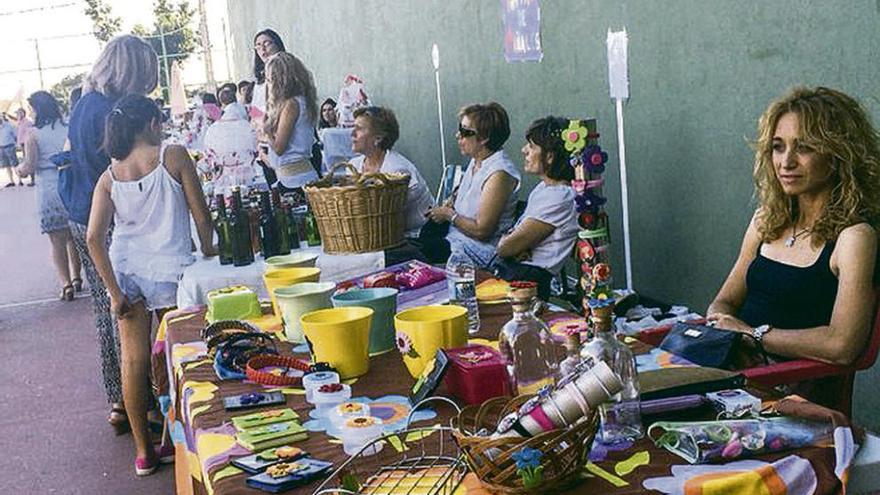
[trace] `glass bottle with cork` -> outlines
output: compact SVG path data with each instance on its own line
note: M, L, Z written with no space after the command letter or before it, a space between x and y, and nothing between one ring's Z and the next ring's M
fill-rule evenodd
M588 298L588 304L594 337L583 346L581 356L589 364L594 364L599 361L605 362L620 379L623 388L607 402L600 406L601 425L597 437L602 443L611 444L637 440L645 434L640 414L640 395L638 378L634 356L630 349L616 337L613 321L614 313L614 298L606 297Z
M511 282L508 297L513 308L513 318L502 327L499 336L499 350L504 358L512 391L517 395L536 393L545 386L555 384L558 378L559 368L559 357L556 345L546 324L534 315L540 304L537 295L537 285L532 282Z

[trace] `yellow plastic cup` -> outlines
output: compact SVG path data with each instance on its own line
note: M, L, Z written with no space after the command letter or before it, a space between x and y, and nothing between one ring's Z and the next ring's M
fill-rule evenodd
M350 306L315 311L302 315L300 321L315 362L327 362L336 369L342 379L354 378L366 374L369 369L369 354L368 356L370 328L374 311L365 307Z
M394 318L396 331L396 343L408 370L414 378L418 378L427 364L433 359L438 349L448 349L461 347L466 345L468 341L467 326L467 311L464 307L453 305L433 305L413 308L397 313Z
M266 271L263 276L264 281L271 300L274 314L280 316L280 312L278 306L274 290L283 287L287 287L300 282L318 282L320 275L320 269L316 268L302 267L297 268L288 268L274 269L270 271Z

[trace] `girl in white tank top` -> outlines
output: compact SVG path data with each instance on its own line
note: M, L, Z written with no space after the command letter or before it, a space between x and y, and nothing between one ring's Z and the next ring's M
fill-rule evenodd
M87 236L89 251L110 295L112 311L119 321L123 371L123 396L136 447L135 472L142 476L154 473L162 455L153 449L146 417L149 402L150 330L150 310L156 310L158 316L175 305L177 283L185 267L195 261L191 251L190 212L195 220L203 255L214 256L212 222L193 163L185 149L179 146L165 146L161 140L161 113L153 101L143 96L133 95L121 98L107 118L104 147L111 159L111 165L100 178L94 192ZM114 226L112 244L108 252L105 238L112 222Z

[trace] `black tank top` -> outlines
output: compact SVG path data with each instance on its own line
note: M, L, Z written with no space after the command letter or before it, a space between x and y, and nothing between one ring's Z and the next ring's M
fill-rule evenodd
M788 329L801 329L829 325L838 287L838 280L830 268L830 258L834 248L834 242L828 242L824 247L815 263L806 267L797 267L766 258L760 252L760 245L757 254L748 269L746 278L747 294L738 316L742 320L752 326L767 324L777 328Z

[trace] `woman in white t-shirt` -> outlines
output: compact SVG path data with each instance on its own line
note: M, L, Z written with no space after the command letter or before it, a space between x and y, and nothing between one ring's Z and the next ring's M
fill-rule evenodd
M425 180L414 164L403 155L391 149L399 137L399 125L392 110L381 107L363 107L354 111L355 125L352 131L352 150L359 155L350 161L360 173L373 173L380 172L409 174L410 179L405 207L405 236L410 239L418 239L420 230L427 220L426 213L432 208L434 200Z
M502 237L497 247L497 257L493 265L498 275L507 280L529 280L538 283L539 297L546 300L550 294L550 282L553 276L558 273L571 253L578 230L575 196L570 184L573 174L560 132L568 125L568 120L552 117L546 117L532 122L526 133L526 143L522 149L525 161L524 172L535 175L541 180L530 193L525 211L510 232Z

